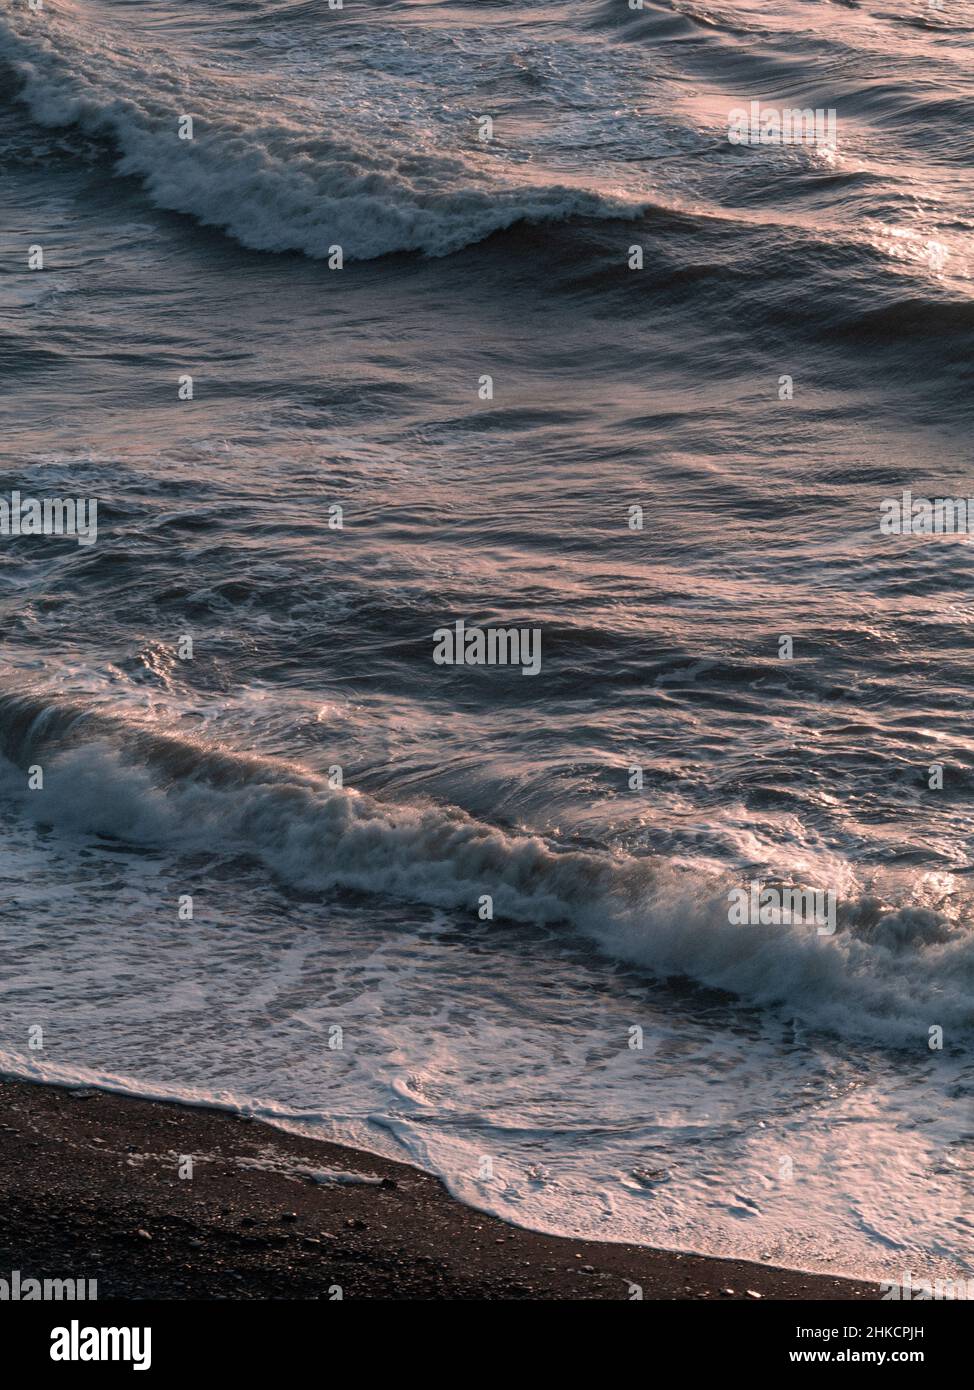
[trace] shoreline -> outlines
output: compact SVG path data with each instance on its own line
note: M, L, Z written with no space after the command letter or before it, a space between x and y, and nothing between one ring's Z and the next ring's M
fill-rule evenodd
M306 1138L234 1113L89 1089L0 1078L0 1278L95 1279L99 1299L233 1300L352 1299L468 1300L625 1299L643 1299L745 1301L878 1300L879 1284L714 1257L547 1235L513 1226L453 1199L439 1178L408 1165L325 1140Z

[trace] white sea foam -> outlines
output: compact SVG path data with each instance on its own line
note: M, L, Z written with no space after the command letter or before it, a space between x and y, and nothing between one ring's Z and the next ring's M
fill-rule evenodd
M539 836L513 835L451 808L430 804L387 804L351 790L334 790L297 766L225 753L25 697L0 699L0 746L15 763L43 762L44 790L19 792L27 814L66 829L185 851L220 844L256 858L288 885L312 892L342 887L477 915L481 895L490 894L497 920L571 927L591 938L606 954L668 976L685 976L837 1034L921 1047L931 1026L941 1025L953 1036L974 1027L974 934L969 925L911 905L889 910L867 898L845 897L834 936L820 936L813 925L734 925L728 922L726 877L654 859L552 848ZM22 789L26 779L8 763L5 785Z
M295 83L284 92L276 81L256 100L254 73L237 85L219 70L179 72L169 51L128 43L121 33L98 24L98 15L52 0L43 17L14 14L0 18L0 58L12 66L33 119L48 127L77 126L90 136L106 138L117 153L117 173L139 177L156 206L192 216L203 224L223 229L249 249L274 252L299 251L313 258L325 258L338 246L346 259L370 259L394 252L417 251L440 257L522 221L555 221L573 217L634 217L645 203L630 197L605 195L578 182L553 182L496 157L477 141L471 121L471 140L444 144L421 118L409 119L409 110L366 112L354 119L339 109L321 111L321 97ZM179 139L179 121L184 114L194 117L193 139Z

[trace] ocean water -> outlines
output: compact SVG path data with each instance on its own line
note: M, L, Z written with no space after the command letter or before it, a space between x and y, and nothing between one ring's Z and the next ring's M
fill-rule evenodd
M9 1072L220 1103L428 1166L464 1201L540 1229L875 1276L974 1274L974 734L970 731L974 564L969 535L882 534L884 498L970 496L974 343L974 5L965 0L713 0L415 3L238 0L4 0L0 11L1 347L0 496L97 498L99 537L0 536L0 873L0 1064ZM837 926L731 924L728 890L772 878L836 894ZM540 630L542 667L436 665L434 631L458 622ZM835 145L732 145L727 113L750 103L835 111Z

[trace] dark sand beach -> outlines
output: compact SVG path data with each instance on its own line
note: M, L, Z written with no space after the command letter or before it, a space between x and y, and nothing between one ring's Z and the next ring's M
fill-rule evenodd
M187 1107L100 1092L41 1086L5 1079L0 1086L0 1277L97 1279L99 1299L303 1300L342 1297L349 1299L438 1299L585 1300L630 1299L637 1284L646 1299L870 1300L879 1296L876 1284L632 1246L555 1238L516 1228L453 1201L437 1177L360 1151L293 1135L228 1112ZM194 1158L192 1179L179 1178L179 1164L188 1155Z

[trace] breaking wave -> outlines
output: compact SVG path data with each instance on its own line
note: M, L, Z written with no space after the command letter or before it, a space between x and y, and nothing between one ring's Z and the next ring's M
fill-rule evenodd
M735 926L727 921L727 878L651 858L555 848L537 835L512 834L442 805L387 803L352 790L338 789L296 765L216 749L28 694L0 696L0 750L8 762L0 785L34 820L71 832L100 835L177 852L219 849L249 855L286 884L308 893L345 888L476 915L481 895L490 894L497 920L575 928L610 956L666 977L682 977L732 993L749 1005L772 1007L809 1026L899 1046L918 1043L936 1023L956 1034L974 1028L974 932L929 909L885 906L873 898L849 896L840 906L835 936L819 936L813 925ZM27 791L24 769L38 763L44 770L43 790Z
M186 74L166 51L128 45L115 30L109 37L63 0L46 6L40 15L0 17L0 71L7 67L18 98L44 127L73 127L110 145L117 155L116 174L137 177L155 205L225 231L250 250L300 253L323 260L340 246L345 259L366 260L401 251L444 256L516 224L579 219L634 218L647 206L630 198L606 196L584 186L549 182L500 162L470 139L470 149L442 149L424 121L400 130L383 120L365 121L357 134L346 112L337 135L314 102L296 95L256 102L225 73L207 70ZM180 138L180 121L192 116L192 138Z

